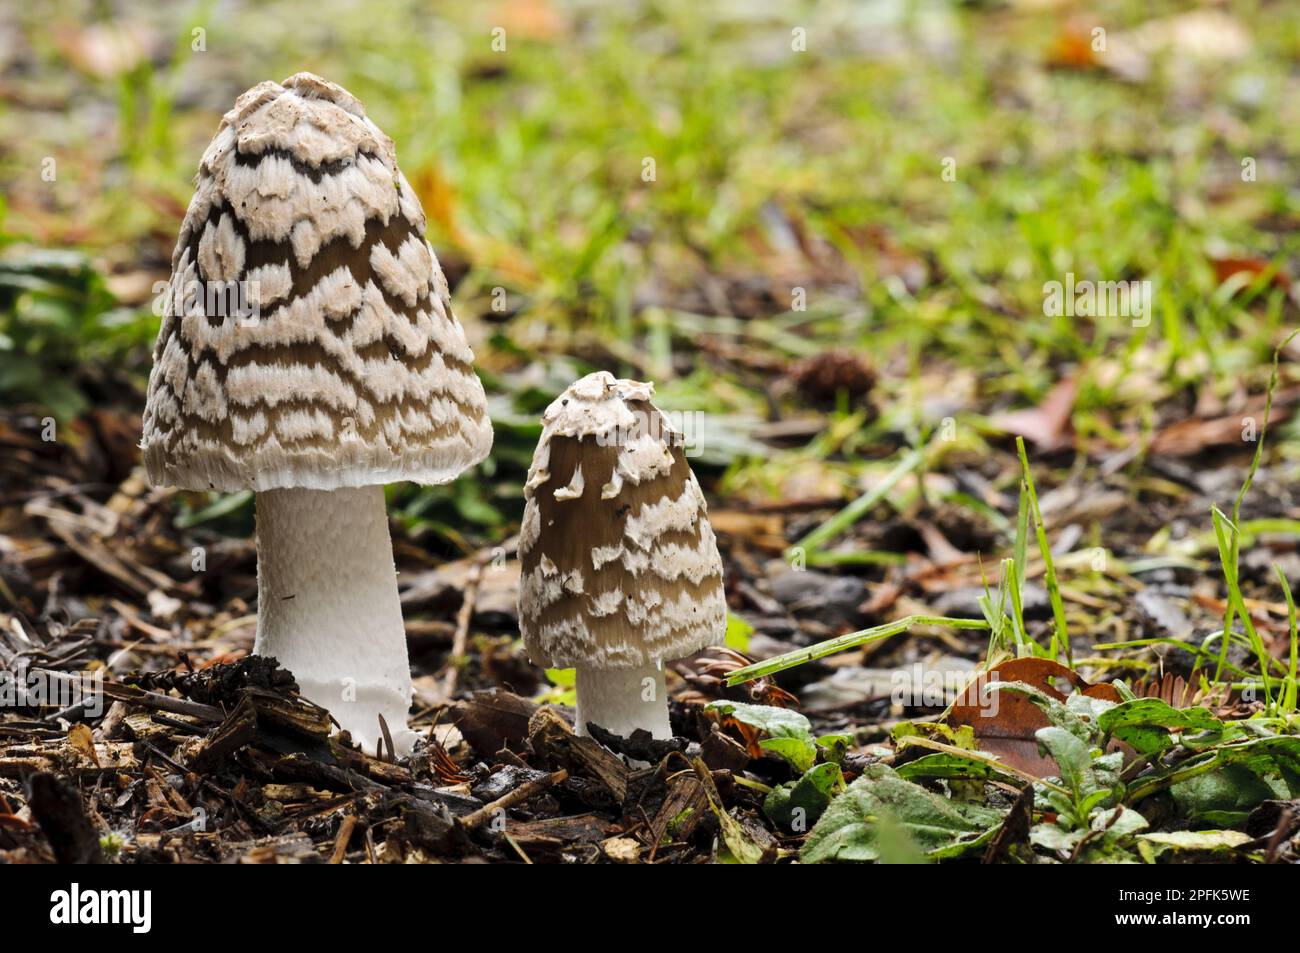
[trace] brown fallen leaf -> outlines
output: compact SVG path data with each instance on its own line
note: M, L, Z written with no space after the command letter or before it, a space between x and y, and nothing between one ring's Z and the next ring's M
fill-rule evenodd
M1244 438L1252 420L1257 435L1263 422L1265 399L1260 396L1238 412L1225 416L1207 419L1189 418L1177 421L1160 430L1153 439L1149 449L1154 455L1179 457L1193 456L1213 447L1238 446L1245 452L1252 451L1255 445ZM1293 387L1275 393L1268 423L1272 425L1289 416L1291 405L1300 400L1300 388Z
M951 543L937 526L928 521L918 520L915 524L918 532L925 544L931 561L938 566L964 563L967 559L967 555Z
M698 691L692 694L700 696L696 700L703 704L724 696L722 687L726 677L735 670L750 664L753 660L726 645L712 647L702 652L688 663L696 671L686 679L698 689L715 689L708 693ZM745 684L744 688L753 702L774 707L795 708L799 706L798 698L780 687L769 677L761 677ZM689 700L679 695L679 700Z
M517 35L537 41L550 41L562 38L570 32L570 24L563 12L549 0L503 0L495 6L492 23L501 25L510 37Z
M788 544L784 534L784 520L780 515L772 513L759 513L737 510L720 510L710 513L710 522L715 533L722 537L730 537L769 552L783 552Z
M465 739L478 753L490 754L508 748L515 751L522 750L528 733L528 722L537 709L537 705L504 690L492 690L475 693L469 698L456 703L451 712L452 723L460 730Z
M1264 274L1274 267L1274 263L1265 258L1255 257L1212 256L1208 259L1214 270L1217 282L1221 285L1240 275L1246 276L1239 291L1243 291L1254 282L1257 277ZM1272 276L1270 282L1272 286L1284 291L1289 289L1292 283L1285 271L1279 268Z
M1071 376L1057 383L1035 408L1007 412L994 415L990 422L992 426L1006 433L1022 436L1042 450L1047 451L1061 449L1070 443L1070 425L1073 408L1078 392L1078 376Z
M970 726L974 731L981 750L995 755L1012 767L1039 777L1055 776L1060 772L1054 760L1039 753L1035 732L1051 723L1040 708L1025 697L1008 692L985 692L986 686L993 682L1020 682L1040 690L1057 701L1064 702L1066 698L1061 685L1089 696L1118 702L1122 699L1112 685L1104 684L1092 685L1071 669L1050 659L1032 658L1016 658L995 666L972 681L949 710L947 722L952 727Z
M92 730L86 723L80 722L71 726L68 731L68 739L70 746L91 761L96 767L100 767L100 762L94 745Z
M1092 70L1100 66L1091 31L1078 21L1070 21L1063 25L1052 41L1045 56L1045 61L1048 66L1058 69L1077 70Z

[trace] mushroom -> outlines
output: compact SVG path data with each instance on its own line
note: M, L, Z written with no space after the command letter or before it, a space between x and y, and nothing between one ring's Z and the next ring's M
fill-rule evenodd
M542 433L525 488L526 505L518 544L522 570L518 618L529 657L543 667L576 668L577 730L586 735L589 722L625 737L640 728L661 739L671 737L663 664L723 641L727 624L721 562L702 493L683 450L681 436L652 402L653 385L594 372L573 384L544 411Z
M293 673L304 696L326 708L363 748L376 749L384 720L399 755L409 752L415 737L406 724L412 688L382 484L407 480L424 484L446 483L487 456L493 438L484 394L463 329L451 310L447 282L424 235L425 219L419 201L396 164L394 147L349 92L310 73L299 73L280 84L265 82L240 95L202 158L194 194L181 228L149 383L141 448L151 483L193 490L255 490L258 564L257 654L273 656ZM239 295L238 306L228 306L231 288Z

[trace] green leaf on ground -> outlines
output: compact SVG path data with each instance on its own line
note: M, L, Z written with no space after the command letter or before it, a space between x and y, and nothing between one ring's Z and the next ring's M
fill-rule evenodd
M1251 841L1252 837L1242 832L1230 830L1215 830L1187 831L1180 831L1137 834L1138 848L1148 863L1157 862L1161 854L1170 851L1221 852L1234 850Z
M1140 698L1114 706L1102 713L1097 720L1100 730L1126 743L1142 754L1156 753L1170 747L1174 742L1170 732L1220 732L1225 726L1206 709L1199 707L1178 710L1157 698Z
M811 723L804 715L788 709L723 700L711 703L705 708L727 715L748 726L766 733L769 737L759 742L761 747L788 762L796 773L801 775L813 765L816 759L817 744L812 734Z
M988 761L968 758L946 753L933 753L896 767L896 774L908 780L934 778L964 780L1001 780L1010 783L1023 783L1013 774Z
M1054 725L1035 731L1035 736L1040 746L1057 764L1060 771L1059 777L1077 797L1087 793L1088 775L1092 760L1089 746L1083 741L1066 729Z
M773 821L799 833L805 832L809 826L818 820L832 800L845 787L843 776L838 764L828 762L815 766L804 773L798 780L785 783L772 789L764 802L763 811Z
M1243 822L1254 808L1263 801L1277 798L1284 795L1248 767L1241 764L1228 764L1218 769L1171 785L1170 792L1180 810L1190 823L1211 823L1223 825L1234 825Z
M844 733L834 733L821 736L815 739L815 744L823 753L824 760L838 764L843 760L853 740L853 735Z
M779 737L760 740L759 747L786 761L796 773L802 774L810 769L815 761L816 747L810 740L792 737Z
M982 836L990 833L1001 820L1002 812L986 807L950 801L900 777L888 765L871 765L838 797L834 799L808 837L801 851L801 859L807 863L831 861L876 861L881 853L877 842L879 819L883 816L891 816L915 843L931 857L963 852L976 845Z
M728 612L726 630L724 640L725 645L737 651L748 654L749 650L750 637L756 629L737 614Z

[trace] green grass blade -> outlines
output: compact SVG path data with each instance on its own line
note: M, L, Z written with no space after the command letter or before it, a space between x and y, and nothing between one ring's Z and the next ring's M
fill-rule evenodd
M1271 659L1258 634L1244 602L1239 583L1237 568L1233 558L1234 551L1233 538L1237 532L1236 527L1218 507L1213 507L1212 512L1222 566L1228 590L1229 605L1241 619L1248 641L1259 663L1264 684L1266 706L1272 708L1271 688L1269 674ZM1225 646L1227 636L1230 630L1225 629Z
M1022 478L1018 504L1018 514L1014 553L1015 565L1017 569L1016 583L1018 589L1023 589L1027 564L1027 554L1029 515L1029 498Z
M1046 583L1053 612L1055 626L1050 653L1052 658L1057 658L1063 644L1068 664L1072 664L1072 652L1060 590L1040 508L1037 498L1023 438L1018 436L1016 442L1022 469L1023 487L1027 494L1034 521L1038 545L1044 562Z
M1015 641L1016 655L1020 657L1026 654L1027 645L1030 641L1024 622L1022 584L1023 586L1023 574L1019 568L1019 563L1014 559L1005 559L1003 565L1004 579L1008 574L1011 578L1008 591L1011 603L1013 631Z
M1251 464L1241 487L1234 501L1232 516L1233 531L1228 559L1231 564L1234 576L1239 566L1240 531L1236 528L1241 525L1241 507L1260 465L1278 378L1278 371L1281 352L1300 332L1298 330L1291 333L1274 351L1263 416ZM1223 628L1226 633L1231 631L1234 613L1234 604L1230 600L1225 610ZM1219 680L1226 657L1227 641L1226 637L1221 645L1219 661L1215 678ZM1225 576L1227 571L1225 562Z
M844 635L793 651L735 670L727 676L726 685L732 686L794 667L825 656L850 649L902 633L914 625L936 625L962 629L987 630L990 624L984 619L951 618L938 616L912 615L895 621Z
M924 451L918 448L909 451L880 483L862 495L800 540L787 552L787 556L792 555L794 550L802 549L806 555L816 552L826 543L855 524L881 500L905 477L918 467L924 458Z
M1282 698L1281 705L1284 714L1293 714L1297 706L1297 661L1298 649L1297 626L1297 612L1291 588L1280 566L1274 562L1273 567L1281 586L1288 609L1289 637L1289 669Z

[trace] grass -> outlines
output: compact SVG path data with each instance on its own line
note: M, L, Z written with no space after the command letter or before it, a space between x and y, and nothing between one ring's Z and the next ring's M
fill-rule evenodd
M1289 66L1300 52L1300 10L1255 0L1224 6L1251 33L1249 57L1184 66L1173 56L1139 84L1105 72L1051 68L1048 53L1065 28L1058 11L935 5L916 15L868 5L798 4L749 12L667 0L602 9L562 2L474 8L321 0L292 34L275 27L285 12L195 2L150 19L155 53L108 77L77 70L76 39L108 22L73 0L43 12L18 14L32 68L13 78L15 108L0 113L0 239L13 257L0 296L0 397L69 416L102 398L72 367L90 356L143 383L155 321L146 306L117 307L103 277L164 270L198 157L232 98L257 80L311 68L350 87L397 142L401 164L427 207L432 241L457 277L457 307L472 332L488 389L510 398L496 407L498 446L476 485L396 491L395 510L413 533L501 535L512 522L531 435L513 431L582 368L571 354L656 380L665 405L704 410L723 423L703 466L727 468L720 490L740 503L788 499L797 484L852 502L800 540L808 566L874 566L898 560L853 541L826 549L881 506L903 509L917 497L893 490L913 470L924 495L929 474L991 453L993 412L1036 404L1066 374L1079 380L1072 422L1079 441L1142 451L1159 423L1198 395L1227 398L1240 386L1263 386L1262 368L1294 309L1270 280L1294 256L1300 83ZM770 410L754 374L738 363L701 360L697 345L707 339L777 365L836 346L866 352L880 372L871 410L842 409L805 448L774 453L740 437ZM1065 276L1149 279L1157 290L1150 323L1043 316L1043 283ZM1027 456L1022 454L1023 504L1014 530L1015 600L1026 582L1028 523L1032 515L1055 621L1051 655L1071 650L1055 565L1047 548ZM1094 12L1114 35L1178 7L1116 0ZM85 257L54 283L29 258L29 246L76 247ZM1219 246L1260 263L1264 273L1219 284L1210 257ZM1240 510L1246 486L1232 506L1229 562L1256 521ZM1280 460L1297 457L1296 425L1283 422L1274 446ZM860 485L891 445L899 462L870 491ZM807 30L807 51L790 49L792 24ZM1241 181L1241 156L1257 160L1257 179ZM948 491L939 499L976 509L973 498ZM60 170L50 183L37 174L48 156ZM747 283L762 290L757 304L734 291ZM507 49L493 50L492 28L506 29ZM792 311L795 288L805 291L806 311ZM942 426L945 440L921 439Z
M1279 707L1284 714L1293 714L1297 709L1297 664L1300 653L1300 634L1297 627L1297 610L1290 585L1280 567L1274 563L1274 570L1286 602L1288 613L1289 643L1289 667L1284 684L1282 698Z
M1068 662L1072 664L1072 653L1061 595L1045 525L1038 500L1023 438L1017 435L1016 444L1022 470L1022 492L1028 501L1028 509L1032 514L1038 547L1044 563L1046 584L1052 608L1054 624L1048 656L1056 659L1063 647ZM1024 546L1023 537L1018 537L1017 546L1019 561L1017 565L1024 566ZM1023 576L1017 575L1017 583L1023 586ZM1020 508L1021 513L1026 512L1023 501ZM1017 615L1022 611L1017 604ZM1024 527L1023 518L1020 525Z
M1002 15L946 8L938 16L956 48L940 54L921 23L876 12L881 54L863 56L867 14L805 5L748 18L676 0L595 13L557 4L553 28L506 23L511 38L505 53L490 50L491 13L443 7L414 18L403 4L378 4L363 12L326 0L318 18L351 38L346 51L311 27L294 36L266 28L268 15L240 6L218 19L195 5L171 21L175 48L161 68L142 67L100 92L119 103L119 126L96 148L85 129L30 130L22 154L57 154L85 144L93 158L112 148L128 157L129 179L90 195L89 218L107 226L87 243L105 251L175 224L168 215L112 217L134 180L183 201L202 143L215 124L217 105L258 79L313 68L353 88L399 145L399 156L429 205L437 244L473 252L476 290L501 280L538 317L641 326L641 314L621 315L627 291L656 270L655 256L686 265L685 282L704 266L755 266L763 255L760 210L775 204L794 226L840 250L864 286L868 317L857 333L936 348L971 365L1011 355L1025 372L1000 384L1007 392L1031 400L1050 382L1039 351L1080 359L1108 352L1122 329L1024 321L1040 309L1042 273L1149 274L1159 285L1174 338L1139 335L1172 365L1199 352L1228 372L1240 364L1237 346L1216 354L1202 348L1244 317L1233 302L1216 301L1200 241L1219 234L1272 258L1281 240L1244 224L1241 208L1207 209L1190 234L1174 203L1179 194L1223 184L1223 142L1200 126L1189 150L1172 151L1187 127L1171 100L1185 88L1168 76L1138 88L1099 76L1046 71L1040 64L1059 26L1051 14ZM1261 156L1291 147L1296 109L1279 68L1300 46L1300 16L1271 3L1267 30L1256 31L1257 62L1216 68L1194 86L1199 108L1242 112L1232 99L1233 80L1266 69L1265 102L1251 108L1252 142ZM943 280L914 292L887 274L860 232L881 227L908 253L933 257ZM1289 209L1284 182L1263 177L1241 201L1256 209ZM1149 15L1145 4L1106 4L1102 13L1116 31ZM650 236L649 254L631 263L620 251L636 232ZM814 293L827 330L846 311L842 302ZM812 37L806 54L789 50L789 23L805 23ZM188 29L206 19L208 51L189 52ZM50 43L36 43L39 64L50 70L65 63ZM985 297L995 276L1009 314L989 309ZM213 73L217 90L194 109L195 86ZM10 184L25 183L17 154L4 168ZM941 181L941 159L957 159L957 181ZM29 195L10 226L27 232ZM657 180L642 182L641 162L655 159ZM76 184L49 192L70 204ZM19 140L12 114L4 139Z
M882 480L843 509L799 540L787 553L787 558L803 557L810 563L827 562L824 557L835 555L823 553L823 547L837 536L850 528L890 494L900 481L913 472L923 463L924 450L914 449L904 455Z
M1245 295L1221 294L1208 254L1217 244L1284 269L1297 222L1291 157L1299 153L1300 85L1288 67L1300 50L1300 13L1283 3L1232 3L1227 9L1252 29L1250 58L1197 66L1160 65L1146 84L1045 65L1062 25L1058 12L933 6L921 17L870 5L799 4L747 14L675 0L598 9L567 3L414 9L395 0L366 6L321 0L292 34L278 28L284 8L181 6L151 22L159 54L112 78L71 71L67 38L102 21L72 0L41 13L19 13L33 68L14 80L18 107L0 113L0 182L7 200L0 241L83 249L101 272L163 271L199 156L228 103L253 82L311 68L351 88L398 145L400 162L427 207L432 242L459 280L455 296L487 377L519 402L519 365L594 349L625 373L655 378L665 403L741 420L765 414L751 375L724 362L701 367L695 345L703 336L778 362L841 346L869 353L881 372L873 414L858 422L854 436L782 455L729 447L719 461L742 499L771 502L809 478L851 499L868 462L853 448L910 442L952 417L956 435L927 464L989 452L987 417L995 409L1036 404L1065 372L1080 377L1073 423L1081 438L1121 446L1148 441L1164 405L1200 389L1223 397L1257 374L1286 320L1285 298L1260 278ZM1044 319L1042 285L1069 272L1100 278L1149 278L1157 290L1151 324L1137 329L1121 318ZM16 355L0 397L44 401L64 416L98 396L54 393L38 371L61 364L20 342L31 315L22 303L0 309L0 350ZM518 486L518 457L504 444L496 472L507 485L466 501L443 489L420 494L413 519L464 519L492 533L514 517L505 502ZM115 361L143 382L154 321L141 304L141 321L114 325ZM1095 14L1117 33L1176 7L1123 1L1102 4ZM87 304L69 325L67 344L91 349L106 334ZM729 282L756 284L768 297L755 306L726 293ZM1258 181L1241 183L1237 159L1247 151L1259 161ZM50 89L74 105L51 113L38 105ZM807 28L807 52L790 50L791 24ZM42 158L58 160L57 181L39 179ZM492 51L492 27L507 29L507 50ZM806 311L791 311L794 287L806 290ZM206 29L204 52L190 48L193 29ZM1226 130L1202 121L1207 114L1233 118ZM698 289L722 284L724 296L702 299ZM492 308L499 287L508 309L504 318ZM947 157L955 160L955 182L942 178Z
M726 684L734 685L780 672L832 654L856 648L903 633L915 626L942 626L967 630L982 630L990 628L986 620L955 618L917 614L908 616L888 623L843 635L806 648L796 649L732 671L726 677Z

